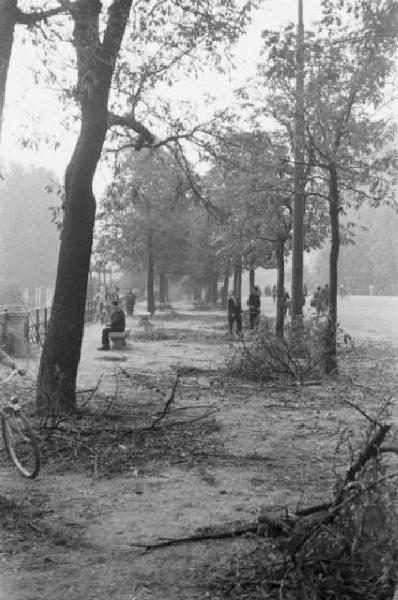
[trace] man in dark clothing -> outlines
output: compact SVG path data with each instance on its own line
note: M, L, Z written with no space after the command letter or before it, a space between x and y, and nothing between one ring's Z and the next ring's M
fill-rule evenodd
M261 302L260 297L260 290L258 286L254 286L252 293L249 295L248 304L249 308L250 328L254 329L255 324L257 324L259 319Z
M134 311L137 295L130 289L126 295L126 310L128 315L131 316L134 314Z
M324 288L322 288L321 292L321 296L324 309L325 311L328 307L330 302L330 298L329 285L327 284L325 284Z
M118 301L114 300L111 304L111 321L109 325L102 330L102 346L97 349L100 350L110 350L109 337L109 332L121 332L125 331L125 314Z
M289 293L287 292L285 288L284 287L283 296L283 300L284 314L286 318L287 314L291 315L291 301Z
M227 304L227 310L229 329L230 334L233 335L233 328L235 322L236 326L237 333L240 333L242 328L241 315L241 303L235 292L229 292Z

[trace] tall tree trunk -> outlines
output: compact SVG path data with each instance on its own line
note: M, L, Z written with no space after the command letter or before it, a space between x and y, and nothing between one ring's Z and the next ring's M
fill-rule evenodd
M73 3L74 43L77 57L78 77L76 92L80 102L81 124L77 143L65 175L64 218L52 312L40 362L37 391L37 406L39 411L50 417L57 417L61 414L70 414L76 410L76 377L80 356L83 333L85 305L96 207L92 187L93 178L101 153L108 125L108 97L115 64L131 7L131 0L119 0L109 7L107 26L101 42L99 28L100 3L88 0Z
M148 233L147 240L148 263L147 284L147 310L152 316L155 312L154 284L154 269L153 246L153 235L151 229Z
M202 287L201 283L197 280L194 280L193 283L193 301L196 302L201 302L202 298Z
M210 278L210 300L212 304L216 305L218 301L218 273L213 271Z
M76 408L75 386L83 333L87 283L90 261L96 205L92 189L92 182L96 164L95 155L99 158L106 130L106 111L86 116L82 124L79 139L66 173L65 182L65 208L55 290L48 332L45 341L41 358L38 381L37 405L40 412L48 416L56 416L61 413L72 413Z
M227 269L224 273L223 285L222 289L221 300L221 305L223 309L226 309L227 307L228 290L229 286L229 272Z
M211 281L209 276L207 276L205 282L205 301L207 304L210 303L211 299Z
M249 288L251 294L253 290L255 285L255 270L252 266L249 271Z
M164 303L168 300L167 295L167 276L165 272L161 271L159 274L159 301L160 303Z
M234 282L233 280L234 291L239 298L241 298L242 286L242 267L241 262L240 264L236 264L234 267Z
M330 261L329 284L329 301L328 324L327 339L326 358L325 373L331 373L337 371L337 299L338 277L338 260L340 244L339 229L339 197L337 169L336 165L332 164L329 172L330 176L329 201L329 209L331 224L331 238Z
M3 113L5 101L6 86L9 66L10 61L17 15L17 0L0 0L0 141L2 131Z
M277 290L276 313L276 317L275 332L278 337L283 338L284 336L284 320L285 312L284 289L285 270L284 257L285 236L279 235L277 238L276 247L277 279Z

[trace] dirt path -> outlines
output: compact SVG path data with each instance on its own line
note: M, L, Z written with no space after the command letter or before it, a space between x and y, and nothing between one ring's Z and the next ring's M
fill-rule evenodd
M264 386L233 380L217 372L231 350L215 314L211 326L199 315L184 324L192 332L191 339L136 340L134 335L129 349L120 353L99 353L93 350L98 344L100 328L95 326L86 329L79 383L83 387L93 386L102 374L100 394L113 395L117 386L118 394L133 407L151 404L160 409L172 383L176 364L186 368L173 407L174 415L188 415L188 420L206 413L216 412L198 423L210 423L207 429L186 428L184 441L163 456L154 456L148 445L148 460L129 454L130 465L122 474L109 476L95 469L60 470L49 461L36 482L21 480L1 459L1 493L4 500L0 510L2 530L0 545L0 597L9 600L191 600L218 597L217 592L209 592L209 583L215 575L225 571L230 560L257 544L254 537L179 545L147 553L132 544L190 535L200 528L239 521L254 521L259 507L306 504L323 498L335 481L333 457L337 439L345 432L356 429L361 418L340 401L350 392L370 410L375 398L348 384L348 378L360 379L361 385L383 385L383 370L393 374L398 354L397 346L380 346L377 360L367 348L360 348L346 357L340 380L299 390L276 385ZM183 321L174 323L158 321L157 330L183 329ZM123 378L120 368L138 378L132 381ZM216 339L204 342L200 340L212 331ZM172 430L164 427L164 437L172 439ZM199 369L189 373L188 367Z

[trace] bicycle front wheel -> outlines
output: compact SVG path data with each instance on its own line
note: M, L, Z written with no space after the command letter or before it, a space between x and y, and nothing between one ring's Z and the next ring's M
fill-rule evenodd
M2 433L7 452L11 460L20 473L24 477L32 479L36 478L40 469L40 454L38 442L35 434L29 422L23 414L19 411L15 411L10 413L2 415Z

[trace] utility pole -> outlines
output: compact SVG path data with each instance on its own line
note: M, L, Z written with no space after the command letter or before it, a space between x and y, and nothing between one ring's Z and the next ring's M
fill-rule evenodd
M296 51L296 93L294 139L294 191L293 214L292 272L292 324L301 327L303 314L303 267L304 233L305 187L304 164L304 47L303 0L298 0L298 17Z

